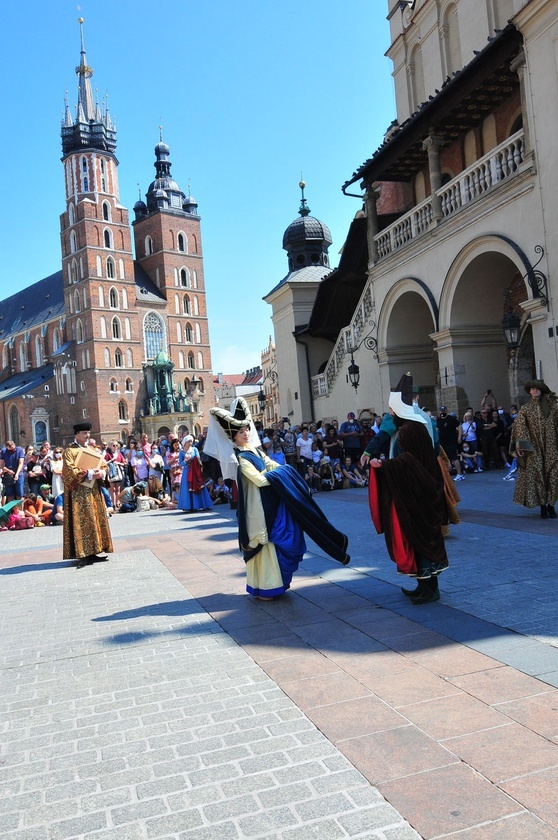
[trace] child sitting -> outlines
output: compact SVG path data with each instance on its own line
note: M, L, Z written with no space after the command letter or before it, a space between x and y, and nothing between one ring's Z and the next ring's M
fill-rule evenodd
M305 481L309 489L311 494L315 494L318 490L319 486L319 476L315 473L313 465L309 465L306 472L305 477Z

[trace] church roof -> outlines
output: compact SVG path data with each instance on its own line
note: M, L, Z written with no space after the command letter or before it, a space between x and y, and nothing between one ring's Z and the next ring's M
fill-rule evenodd
M18 373L6 380L0 383L0 401L21 396L34 389L48 382L54 375L54 368L52 364L50 364L22 373Z
M0 302L0 342L8 339L13 335L23 332L65 314L62 271L61 270L25 288L6 299Z
M136 298L137 302L154 303L167 303L166 299L156 285L148 276L139 263L134 262L134 276L136 288Z

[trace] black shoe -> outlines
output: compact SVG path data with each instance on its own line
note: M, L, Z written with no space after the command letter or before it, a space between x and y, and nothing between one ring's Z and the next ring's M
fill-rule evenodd
M96 562L104 562L109 560L109 557L106 555L93 555L91 558L91 562L95 563Z
M81 569L85 567L93 564L94 560L91 555L78 560L76 565L76 569Z
M554 519L558 518L558 515L553 505L548 504L547 507L548 518L553 519Z
M544 504L541 508L540 515L541 519L548 519L549 515L547 507Z
M401 588L402 593L407 597L409 598L416 597L420 594L421 588L422 587L418 586L414 589L409 589L402 587Z
M434 602L440 600L440 594L438 590L434 591L425 589L421 594L416 597L411 597L411 602L416 605L420 605Z

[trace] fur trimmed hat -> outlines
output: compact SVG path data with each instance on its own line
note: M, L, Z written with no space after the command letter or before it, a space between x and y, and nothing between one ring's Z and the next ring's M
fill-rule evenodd
M543 380L534 379L529 381L524 384L524 390L529 394L531 389L534 388L540 390L541 394L547 394L551 393L550 389Z

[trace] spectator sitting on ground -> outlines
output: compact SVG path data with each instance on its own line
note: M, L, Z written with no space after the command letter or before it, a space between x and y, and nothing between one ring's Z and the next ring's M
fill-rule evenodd
M344 483L344 478L341 466L339 462L335 462L333 466L334 490L343 489Z
M319 486L319 477L316 473L313 464L308 465L304 479L309 489L311 494L318 492Z
M34 520L36 526L42 527L49 524L54 506L50 502L46 501L40 496L30 493L23 499L23 513Z
M346 456L344 465L342 471L344 481L343 485L345 489L351 487L366 487L366 479L359 470L357 465L353 463L350 456Z
M320 484L320 489L324 491L330 491L334 489L334 475L329 456L325 455L320 462L318 472Z
M217 480L217 484L214 484L213 489L210 494L214 504L224 504L229 502L230 496L230 490L225 483L224 478L220 477Z
M51 517L51 525L58 525L63 524L64 518L64 493L60 493L54 500L54 511Z

